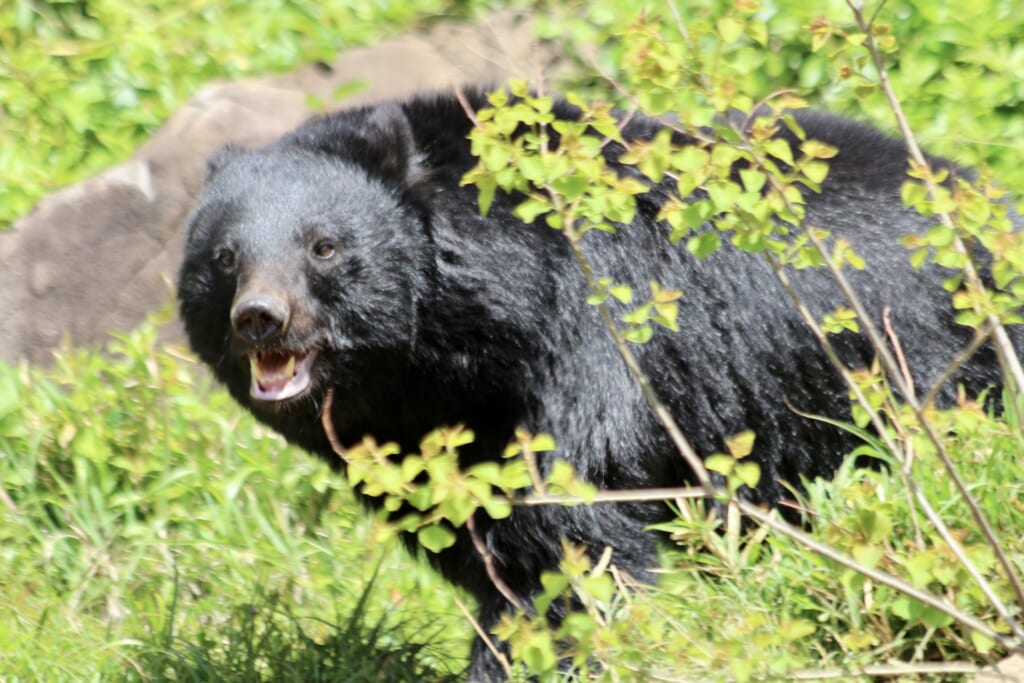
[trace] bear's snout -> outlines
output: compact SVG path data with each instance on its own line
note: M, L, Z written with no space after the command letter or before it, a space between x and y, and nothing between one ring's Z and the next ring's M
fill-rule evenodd
M255 293L241 296L232 308L231 317L232 326L237 333L250 342L264 342L283 334L287 328L290 316L290 307L283 298L264 293Z

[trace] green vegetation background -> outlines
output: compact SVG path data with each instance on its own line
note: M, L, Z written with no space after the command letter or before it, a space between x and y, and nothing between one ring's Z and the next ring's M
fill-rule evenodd
M472 630L455 604L457 595L363 519L343 481L314 460L289 448L238 410L181 349L158 347L153 324L115 338L105 352L68 349L51 368L0 367L0 680L438 680L463 667ZM498 4L474 0L454 2L231 0L171 0L160 2L8 0L0 6L0 224L7 227L45 194L123 160L206 81L283 70L443 17L471 18ZM615 636L628 671L652 666L705 678L770 680L794 668L888 659L979 660L988 646L966 640L940 618L917 611L785 543L727 548L696 523L675 533L696 545L665 558L672 571L658 591L638 596ZM889 2L882 11L900 50L892 74L911 121L927 148L991 170L1019 198L1023 193L1024 16L1011 0ZM851 23L844 3L761 2L771 38L767 47L746 46L730 60L745 67L739 86L755 98L793 86L822 106L895 129L883 99L856 76L844 78L828 50L812 51L815 21L825 16L838 28ZM596 96L615 97L597 69L615 78L619 54L613 35L637 14L638 4L604 1L521 3L537 15L540 35L563 44L580 66L565 86ZM983 493L983 502L1018 558L1024 521L1016 443L1003 426L978 415L956 415L961 462ZM843 499L890 501L897 495L885 474L846 472L833 488L840 496L814 492L823 516L853 534L910 534L911 520L887 507L851 507ZM919 559L921 581L984 613L983 602L944 557ZM680 8L699 17L733 5L721 0L703 0ZM923 484L952 501L948 483L934 472ZM756 670L736 670L740 659L757 662ZM965 515L950 501L949 516ZM984 546L972 550L985 565Z

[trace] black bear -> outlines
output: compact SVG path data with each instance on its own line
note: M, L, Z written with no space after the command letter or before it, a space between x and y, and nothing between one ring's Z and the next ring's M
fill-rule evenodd
M479 212L476 189L459 183L475 163L467 137L473 124L456 97L443 95L325 115L257 151L226 147L209 159L206 189L191 219L179 285L180 309L192 347L238 401L289 440L343 467L324 435L319 414L328 387L337 389L331 416L341 441L354 444L368 434L416 453L421 436L441 425L466 424L477 438L459 454L467 463L499 458L517 428L554 435L559 449L539 459L545 472L556 458L567 459L581 477L606 490L681 485L694 479L618 354L594 306L567 240L540 220L526 226L511 214L520 197L498 194L485 218ZM850 419L848 392L764 260L727 245L702 261L667 240L668 227L656 219L669 187L652 182L639 200L635 220L613 234L592 232L581 244L596 273L645 292L650 280L681 291L678 334L662 330L635 351L661 397L701 455L723 450L723 439L748 429L756 433L755 453L763 473L752 499L774 505L803 477L830 476L853 445L846 431L800 413ZM908 172L904 145L872 128L808 110L795 115L809 137L839 148L820 192L805 193L807 222L846 238L868 265L848 275L871 313L879 318L887 308L918 386L928 386L972 337L972 331L956 324L939 266L912 268L899 236L929 229L935 223L903 207L899 192ZM541 573L558 565L563 537L598 554L610 545L614 563L640 580L651 580L657 539L644 528L667 517L665 504L523 507L499 522L480 515L474 520L504 582L528 605L538 592ZM511 605L492 584L468 533L460 530L457 544L429 559L448 578L476 595L482 627L489 630ZM845 302L831 278L821 268L790 272L793 285L819 319ZM985 348L958 372L939 397L948 404L960 383L972 394L1001 382L994 352ZM835 338L840 357L851 367L867 367L875 354L861 335L846 333ZM478 638L468 673L473 681L503 679L497 659ZM650 139L662 126L654 120L634 116L622 125L624 139ZM624 147L610 143L603 151L610 166L622 173L636 173L617 161ZM572 120L579 110L559 102L555 115ZM469 96L472 108L486 106L483 96Z

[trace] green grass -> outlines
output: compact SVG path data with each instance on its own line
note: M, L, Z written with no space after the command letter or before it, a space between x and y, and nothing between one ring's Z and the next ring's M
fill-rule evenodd
M469 632L452 608L453 591L388 542L379 542L344 484L323 464L286 446L280 438L257 425L221 391L211 388L200 369L177 350L156 351L153 325L111 343L110 359L97 352L68 351L53 369L0 368L0 479L4 496L0 536L0 668L10 680L84 680L146 672L139 680L255 680L260 671L276 680L311 680L294 673L321 671L330 680L423 680L461 668Z
M179 347L161 348L152 324L113 340L105 352L76 350L62 353L52 369L0 367L0 665L6 681L119 680L144 681L446 681L464 668L472 629L455 604L456 593L364 515L341 478L315 459L288 447L238 408ZM734 545L692 508L669 530L680 545L665 552L662 582L611 601L600 638L588 644L594 660L616 662L619 680L668 679L744 680L743 662L751 665L752 680L774 680L797 668L865 665L882 661L976 661L985 648L955 625L775 534ZM885 530L879 565L944 595L975 616L998 623L976 588L924 523L919 545L898 475L847 468L833 481L810 486L815 536L851 553L873 527ZM1007 426L970 409L939 416L938 425L958 429L950 439L961 467L1018 567L1024 568L1021 442ZM943 473L931 465L923 448L916 476L999 594L1009 600L1007 589Z

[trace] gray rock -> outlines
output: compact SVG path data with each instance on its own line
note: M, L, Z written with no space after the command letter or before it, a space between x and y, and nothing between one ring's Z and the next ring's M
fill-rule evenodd
M501 13L475 24L440 23L425 31L345 52L329 65L311 65L289 75L207 85L174 115L128 161L48 197L0 238L0 299L6 312L5 324L0 326L0 360L46 362L65 338L77 345L103 343L111 332L131 329L171 298L182 247L186 216L202 184L206 155L225 143L259 146L289 130L315 112L310 103L323 102L331 109L365 104L448 88L456 84L489 86L502 83L511 75L533 75L552 61L550 52L535 46L529 21L511 13ZM352 93L337 103L335 95L339 90ZM166 335L180 337L181 331L173 325Z

